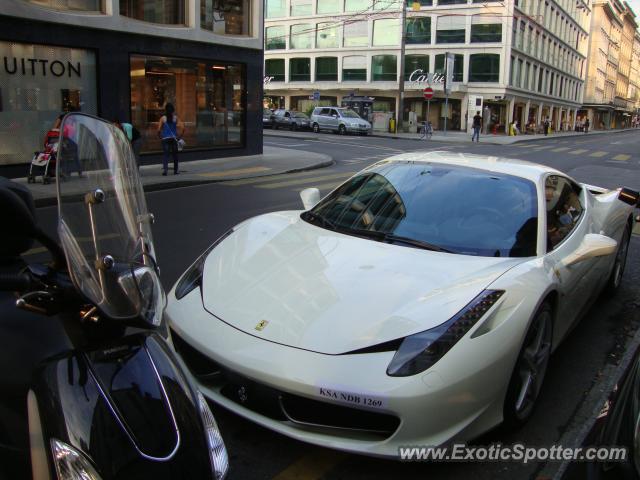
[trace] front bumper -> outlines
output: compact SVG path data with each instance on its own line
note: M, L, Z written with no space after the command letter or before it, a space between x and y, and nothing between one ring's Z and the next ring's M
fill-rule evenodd
M358 126L354 126L346 125L347 132L352 133L370 133L371 131L371 127L359 125Z
M340 450L376 456L397 457L399 446L416 445L432 446L474 438L501 422L505 392L519 348L522 333L516 322L503 321L496 329L474 339L465 337L428 371L409 377L388 377L385 371L395 352L348 355L327 355L280 345L240 331L205 311L202 306L200 292L195 290L180 301L170 300L166 313L176 338L174 345L203 394L215 402L258 424L299 440ZM324 421L300 412L306 405L310 411L321 407L328 413ZM183 342L205 359L205 365L198 365L185 351ZM348 411L371 413L349 424L339 418L349 417ZM286 403L291 400L296 403L296 414ZM356 399L373 402L368 405L357 403Z

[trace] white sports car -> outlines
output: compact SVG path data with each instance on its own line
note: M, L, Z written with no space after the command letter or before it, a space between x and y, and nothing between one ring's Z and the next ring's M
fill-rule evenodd
M316 188L301 192L306 210L270 213L244 221L215 242L185 273L169 295L168 314L174 347L209 399L259 424L305 442L374 456L396 456L401 445L439 445L453 440L469 440L504 421L515 427L530 418L543 382L550 355L603 288L612 293L619 286L624 269L638 194L628 189L608 190L579 183L552 168L510 159L439 152L403 154L374 164L352 177L321 200Z

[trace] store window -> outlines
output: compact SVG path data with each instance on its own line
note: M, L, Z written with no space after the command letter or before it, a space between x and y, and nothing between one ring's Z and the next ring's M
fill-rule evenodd
M406 44L431 44L431 17L417 17L407 19L406 36Z
M131 73L131 118L133 123L143 135L143 152L161 152L161 144L156 133L159 120L164 113L165 104L172 103L175 107L176 113L185 126L184 138L188 149L205 149L244 145L244 135L246 104L245 91L246 93L245 69L243 65L207 60L197 60L180 58L133 55L130 57Z
M499 82L500 70L500 54L470 54L469 71L469 82Z
M427 74L430 70L430 59L429 55L417 54L412 55L405 55L405 67L404 77L405 81L409 81L411 74L420 70L419 74Z
M454 16L450 15L448 16L442 16L438 17L437 22L436 43L440 44L447 43L465 43L465 28L466 16Z
M321 14L340 13L342 10L342 6L343 0L321 0L317 2L317 14Z
M265 5L265 18L278 18L286 16L286 0L265 0L266 4Z
M496 42L502 42L502 24L473 24L471 27L471 32L470 43Z
M338 61L337 57L317 57L316 60L315 71L316 81L338 81Z
M453 81L456 82L463 82L464 60L464 56L461 54L454 54ZM445 54L437 54L435 58L434 72L437 73L445 74Z
M265 49L269 50L286 49L286 27L282 26L274 26L272 27L267 27L265 30Z
M67 111L79 111L97 115L97 90L96 61L94 52L89 50L0 41L0 56L4 59L0 66L0 165L15 164L25 164L33 152L42 150L44 135L53 125L60 113Z
M343 58L342 81L367 81L367 62L365 56L348 56Z
M250 7L249 0L226 0L224 3L217 0L201 0L201 28L217 34L226 35L242 35L246 36L250 35Z
M171 25L185 25L185 0L119 0L120 14L127 17L151 23Z
M418 7L425 6L432 6L433 4L433 0L408 0L406 1L408 9L409 8L415 8L414 6L417 2L418 6Z
M103 12L102 0L24 0L29 3L57 10L81 11L92 12Z
M313 48L313 40L315 29L313 25L309 24L300 24L296 25L292 25L290 31L290 49L308 49Z
M285 59L266 59L265 62L265 76L270 78L270 82L281 82L285 81Z
M373 46L395 46L400 44L400 18L394 18L392 19L379 19L374 21L373 40Z
M299 16L312 15L312 0L290 0L290 16Z
M289 81L310 81L311 79L310 58L291 58L289 65Z
M467 0L438 0L438 5L447 5L462 4L466 4L467 2Z
M317 25L316 42L316 48L335 48L339 47L338 38L338 28L335 22L329 23L320 23Z
M364 12L371 8L372 4L372 0L345 0L345 12Z
M372 57L372 81L397 81L397 59L396 55L376 55Z
M368 23L365 21L356 21L358 22L348 23L344 25L344 31L343 44L345 47L368 46Z

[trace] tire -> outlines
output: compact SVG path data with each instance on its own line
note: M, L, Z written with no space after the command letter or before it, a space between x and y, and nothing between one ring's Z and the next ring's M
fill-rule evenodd
M319 133L320 131L319 125L316 123L314 123L312 129L314 133Z
M297 129L297 124L293 123L292 125L291 123L290 130L292 131L296 131Z
M346 135L346 128L342 123L340 126L339 124L338 133L340 135Z
M505 427L512 429L518 429L527 422L534 412L547 369L550 356L553 327L552 310L550 303L544 302L536 313L527 332L523 345L517 359L508 387L503 410Z
M628 223L625 227L622 237L617 250L613 268L604 290L605 294L611 296L615 294L619 288L625 268L628 253L628 249L630 238L630 231Z

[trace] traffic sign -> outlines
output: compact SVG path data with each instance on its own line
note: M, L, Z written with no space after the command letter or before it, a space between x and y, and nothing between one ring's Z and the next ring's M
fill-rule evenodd
M433 89L430 87L426 87L423 91L423 93L424 99L429 100L433 97L434 93Z
M316 101L320 100L320 91L314 91L313 94L313 99Z

